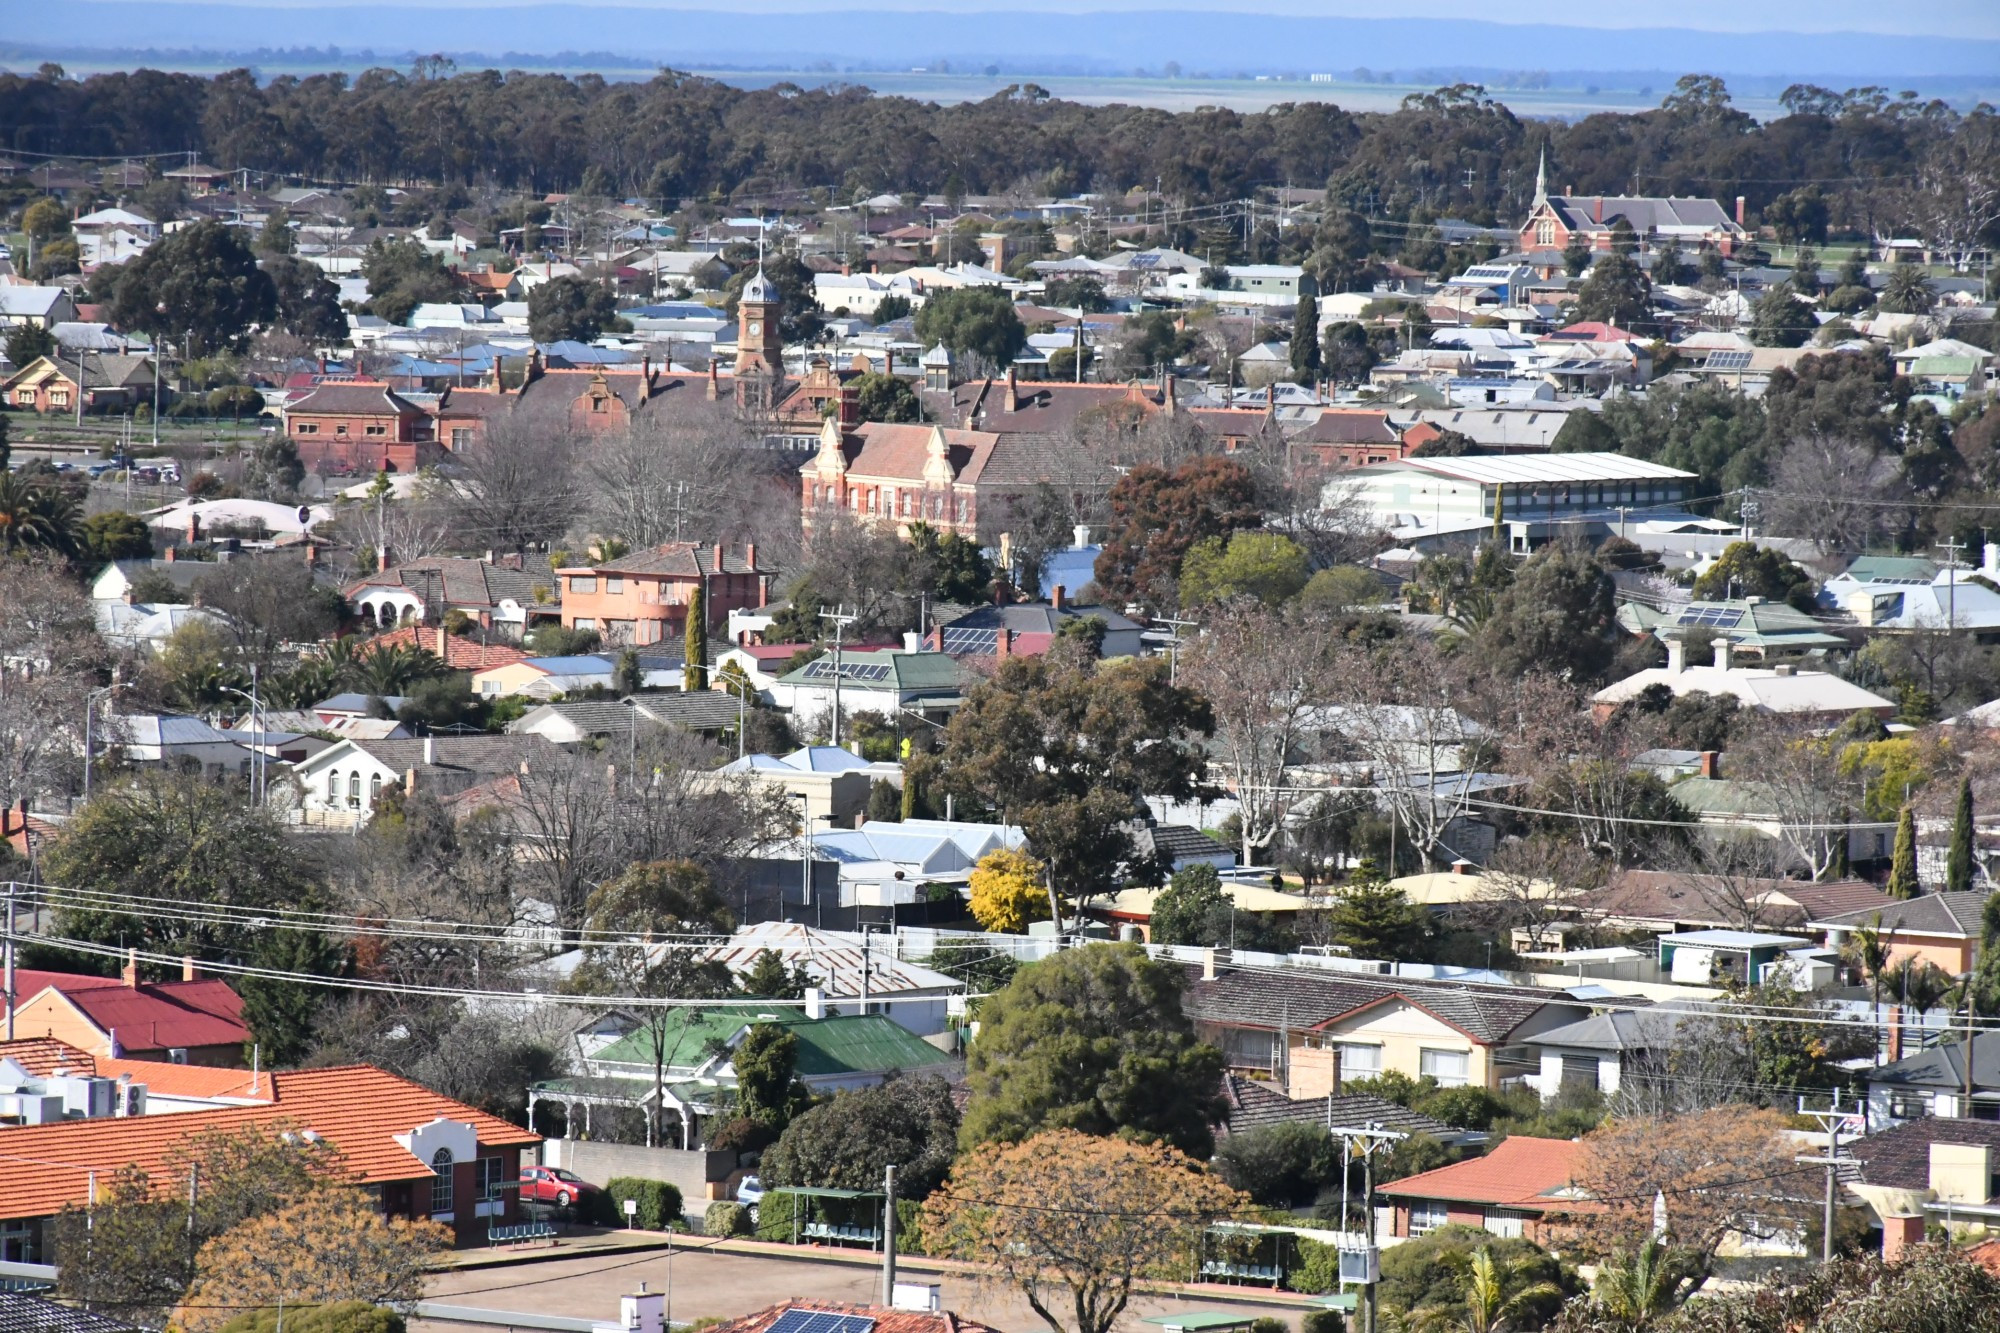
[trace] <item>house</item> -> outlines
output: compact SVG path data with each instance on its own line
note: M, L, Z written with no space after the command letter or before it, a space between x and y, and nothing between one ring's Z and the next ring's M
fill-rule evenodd
M1519 229L1519 246L1538 269L1549 270L1561 266L1561 252L1577 237L1593 251L1608 252L1613 248L1614 228L1620 220L1628 224L1641 242L1656 245L1672 239L1690 253L1707 244L1727 257L1748 242L1741 215L1742 202L1739 198L1735 218L1713 199L1673 197L1605 196L1582 197L1548 194L1544 159L1528 215Z
M489 560L449 557L435 557L383 568L346 586L342 594L357 616L387 629L410 623L438 627L449 611L459 610L483 627L517 636L525 631L531 618L554 617L555 588L548 575Z
M612 738L629 739L638 728L670 726L713 736L735 731L739 724L742 704L734 695L714 690L630 696L622 700L602 699L565 700L539 705L507 725L509 733L537 735L554 744L572 747L592 741Z
M1163 890L1159 888L1125 888L1114 893L1107 899L1088 902L1083 909L1085 916L1111 924L1119 939L1144 942L1151 940L1151 920L1156 903ZM1313 903L1303 896L1285 893L1262 885L1225 882L1221 890L1230 904L1232 919L1238 911L1248 916L1268 914L1286 921L1295 920L1297 912L1311 908Z
M995 850L1021 848L1024 838L1018 826L914 819L905 821L875 819L851 830L835 828L812 833L812 855L837 863L839 902L842 907L892 908L924 901L927 887L936 883L954 889L953 902L981 858ZM901 781L894 765L873 766L880 780Z
M1764 981L1767 969L1793 951L1810 948L1810 940L1763 932L1728 929L1710 929L1665 934L1658 939L1660 969L1675 983L1706 986L1725 979L1743 985L1754 985Z
M926 1036L948 1030L952 997L966 993L965 982L924 965L923 958L905 958L897 937L828 930L790 922L771 921L740 927L729 941L711 946L700 954L704 960L718 962L740 977L766 949L775 952L811 977L828 1014L871 1013L888 1016L907 1031Z
M1553 1101L1572 1088L1592 1089L1610 1098L1629 1083L1640 1084L1651 1072L1645 1063L1651 1054L1670 1045L1685 1015L1682 1011L1660 1008L1612 1009L1531 1037L1526 1044L1540 1053L1539 1090L1543 1101Z
M442 661L448 670L475 673L523 660L529 655L515 644L497 641L487 641L450 633L441 625L419 627L411 625L374 636L360 646L364 653L396 648L417 649L429 652Z
M1843 1154L1856 1162L1845 1189L1868 1204L1882 1224L1882 1256L1891 1262L1912 1246L1926 1243L1933 1227L1951 1231L1953 1243L1963 1242L1968 1227L1990 1232L2000 1220L2000 1123L1991 1120L1920 1119L1842 1143Z
M419 789L446 797L504 776L527 772L531 765L564 763L562 751L533 735L475 735L383 740L346 739L292 767L288 775L292 792L279 799L296 798L295 817L303 823L347 827L369 820L383 787L400 784L405 792Z
M1806 880L1624 869L1614 872L1604 886L1579 893L1570 900L1569 911L1614 931L1649 930L1662 933L1710 928L1723 929L1753 927L1792 931L1808 929L1807 923L1849 912L1866 915L1884 909L1895 901L1867 880L1848 879L1819 883Z
M993 658L1042 655L1069 625L1094 618L1105 626L1099 656L1106 659L1138 655L1143 652L1141 625L1109 607L1069 604L1065 587L1057 585L1049 602L985 605L934 627L923 641L926 649L956 658Z
M803 801L804 819L809 828L823 821L847 828L865 808L874 781L885 778L893 771L900 780L900 766L893 764L875 764L837 746L803 747L784 756L757 753L745 755L720 767L718 775L754 786L774 788Z
M296 505L242 498L198 500L188 498L143 513L149 528L183 534L189 546L217 536L240 535L260 540L275 537L304 537L316 525L332 518L332 508L326 504Z
M93 603L93 617L99 633L110 646L127 651L159 653L172 636L187 625L199 623L230 632L230 619L217 611L194 605L175 602L141 602L107 601Z
M1926 1118L2000 1122L2000 1034L1984 1030L1972 1036L1972 1072L1968 1081L1962 1039L1932 1046L1866 1071L1869 1124L1878 1126ZM1894 995L1884 997L1894 1015ZM1891 1042L1892 1049L1904 1045L1900 1039Z
M1200 1037L1221 1049L1229 1068L1269 1076L1295 1097L1320 1097L1339 1090L1342 1083L1395 1071L1413 1078L1430 1076L1444 1086L1479 1086L1495 1091L1540 1077L1539 1061L1528 1057L1522 1044L1529 1036L1587 1017L1588 1008L1563 993L1514 987L1443 987L1345 973L1327 974L1304 970L1260 973L1214 969L1190 980L1182 1002Z
M701 589L704 619L711 628L726 621L729 612L767 605L771 570L758 564L755 543L747 543L739 553L717 544L678 540L647 550L589 564L578 563L555 571L561 594L564 627L598 630L606 644L647 646L681 638L686 632L688 607L695 590Z
M1387 411L1326 408L1306 427L1287 436L1296 462L1310 462L1322 468L1344 469L1404 459L1419 442L1418 438L1405 441L1405 433L1393 423Z
M1299 1123L1313 1126L1374 1124L1406 1134L1424 1134L1448 1145L1485 1141L1485 1133L1456 1128L1386 1099L1366 1094L1331 1094L1322 1098L1294 1099L1265 1082L1227 1071L1223 1076L1222 1089L1226 1116L1218 1128L1221 1138L1275 1124Z
M1810 929L1825 931L1827 947L1840 949L1856 929L1866 927L1876 930L1888 948L1891 965L1907 959L1934 964L1953 977L1972 971L1982 948L1982 911L1990 895L1979 891L1925 894L1906 900L1887 899L1884 903L1812 920Z
M0 1126L42 1123L96 1116L162 1115L227 1106L266 1103L275 1099L275 1083L268 1073L240 1068L180 1064L167 1061L98 1057L47 1036L0 1042Z
M1000 491L984 478L999 438L990 432L949 428L934 424L859 423L850 426L830 417L820 431L820 450L801 468L803 515L809 530L815 515L839 509L864 522L889 524L903 534L915 522L977 540L983 500L989 509L1018 493L1018 488Z
M476 672L471 681L473 692L486 697L518 696L545 700L595 688L612 689L618 680L619 654L603 653L565 656L525 656L508 663ZM671 642L660 645L673 651L639 655L636 662L640 689L679 689L683 680L684 657L679 645Z
M732 1055L754 1026L779 1026L796 1040L795 1074L818 1095L874 1085L901 1073L956 1071L957 1059L880 1013L830 1014L815 992L799 1006L780 1004L677 1009L651 1021L634 1021L624 1036L580 1053L584 1077L544 1080L528 1087L529 1117L543 1102L564 1106L566 1125L588 1127L588 1109L595 1106L634 1108L645 1114L649 1130L667 1131L686 1150L702 1141L705 1122L737 1113L737 1078Z
M15 975L14 1031L17 1038L46 1037L97 1057L145 1056L177 1063L232 1067L246 1065L251 1032L242 1018L242 1000L221 980L199 977L192 962L186 961L178 981L141 982L134 952L118 977L108 977L19 969Z
M151 400L154 390L155 372L153 359L146 355L84 352L60 361L48 356L39 357L14 372L0 386L0 402L15 410L58 415L77 413L80 401L82 411L121 411Z
M0 1328L12 1333L146 1333L142 1326L102 1313L83 1310L30 1294L33 1286L17 1290L0 1288ZM22 1258L8 1242L5 1230L0 1228L0 1262L21 1263Z
M212 780L248 776L253 755L241 736L215 728L202 718L180 715L120 714L100 718L100 744L114 745L127 762L198 773Z
M1789 663L1752 668L1734 664L1734 645L1727 635L1715 638L1713 666L1690 666L1686 659L1686 646L1679 633L1671 630L1664 636L1668 653L1667 665L1640 671L1594 693L1594 712L1600 721L1607 720L1619 705L1635 698L1651 686L1662 685L1677 696L1702 693L1735 697L1743 709L1836 722L1859 712L1871 713L1885 721L1896 715L1895 703L1828 672L1800 669Z
M168 1191L185 1190L185 1181L175 1177L175 1156L194 1135L287 1127L318 1138L337 1150L352 1182L388 1216L437 1221L451 1229L460 1243L484 1240L489 1224L509 1222L516 1213L515 1191L523 1151L540 1144L540 1136L371 1066L357 1065L270 1074L277 1096L264 1104L191 1111L184 1114L87 1119L1 1130L9 1157L37 1161L36 1169L0 1171L0 1251L23 1262L61 1264L48 1223L67 1207L83 1207L120 1169L137 1169Z
M1448 1225L1476 1226L1498 1237L1525 1238L1543 1245L1555 1238L1565 1217L1592 1208L1587 1196L1571 1183L1583 1147L1579 1141L1512 1135L1487 1154L1379 1186L1377 1192L1387 1201L1390 1218L1377 1220L1377 1236L1382 1235L1381 1220L1390 1220L1388 1234L1400 1238L1421 1236Z
M69 291L63 287L0 284L0 328L10 328L24 324L32 324L47 329L58 323L73 322L78 319L78 309Z
M1234 869L1239 862L1236 850L1201 830L1186 824L1159 823L1148 818L1139 822L1131 831L1134 858L1150 861L1170 876L1193 865L1207 865L1219 871Z
M325 475L416 471L426 459L421 447L433 441L431 418L425 410L378 380L325 380L287 404L283 416L284 429L307 470Z
M830 715L837 698L842 718L870 711L892 719L907 711L941 724L962 702L960 665L944 652L846 651L839 655L825 654L779 678L770 689L774 704L802 718Z
M1786 603L1758 597L1718 600L1698 600L1683 604L1668 604L1657 608L1634 601L1620 601L1616 614L1621 626L1634 635L1659 635L1664 642L1692 627L1703 626L1732 643L1732 656L1754 656L1761 661L1823 649L1847 649L1847 641L1824 630L1821 622Z

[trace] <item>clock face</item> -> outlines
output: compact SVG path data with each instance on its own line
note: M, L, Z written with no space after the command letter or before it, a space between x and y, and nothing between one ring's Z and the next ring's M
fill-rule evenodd
M762 330L762 322L754 320L749 323L748 330L751 336L757 336L761 334Z

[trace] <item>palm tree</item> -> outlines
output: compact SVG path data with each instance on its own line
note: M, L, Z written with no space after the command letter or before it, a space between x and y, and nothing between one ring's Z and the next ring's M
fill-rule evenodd
M1457 1312L1446 1306L1434 1306L1421 1311L1410 1325L1413 1333L1510 1333L1521 1326L1520 1319L1541 1303L1562 1298L1561 1288L1545 1280L1522 1286L1516 1285L1528 1260L1496 1261L1489 1246L1480 1248L1468 1261L1465 1307Z
M1890 959L1890 944L1881 931L1881 919L1879 913L1866 925L1858 927L1852 932L1843 948L1844 955L1862 970L1870 983L1875 1027L1877 1031L1876 1062L1879 1066L1881 1055L1881 996L1884 978Z
M270 678L262 683L262 701L273 708L296 709L308 708L338 693L340 682L340 668L324 657L313 657L300 661L291 671Z
M0 553L10 554L25 550L38 549L66 555L74 552L82 514L78 502L60 487L38 485L8 471L0 474Z
M1590 1297L1596 1313L1623 1333L1647 1333L1683 1304L1706 1276L1705 1266L1693 1253L1663 1244L1657 1237L1648 1237L1629 1261L1619 1254L1600 1269Z
M1904 959L1888 971L1886 978L1890 988L1899 995L1902 1006L1917 1013L1920 1020L1945 1003L1953 992L1954 983L1951 976L1935 964L1912 956Z
M356 684L372 696L385 697L404 693L410 685L422 680L434 678L445 673L444 663L433 653L406 644L379 645L354 655L351 671Z
M1880 309L1891 313L1928 314L1935 305L1936 297L1927 271L1923 265L1914 263L1900 263L1893 266L1878 305Z

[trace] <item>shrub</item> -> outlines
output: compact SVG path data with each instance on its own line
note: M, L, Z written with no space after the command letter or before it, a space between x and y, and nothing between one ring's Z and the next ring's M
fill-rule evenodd
M1250 1333L1290 1333L1288 1324L1282 1319L1267 1316L1255 1319L1251 1325Z
M289 1308L281 1313L275 1309L256 1310L235 1317L222 1326L218 1333L276 1333L282 1318L287 1333L405 1333L405 1318L393 1309L356 1299L326 1305Z
M903 1253L920 1255L927 1253L924 1240L923 1219L924 1206L921 1200L899 1197L895 1204L897 1249Z
M767 1193L758 1205L758 1218L754 1234L760 1240L791 1242L793 1238L794 1219L799 1209L799 1196L786 1193Z
M1304 1315L1301 1322L1301 1333L1345 1333L1346 1319L1341 1312L1333 1310L1311 1310Z
M778 1131L765 1122L740 1116L723 1123L709 1136L708 1147L713 1151L732 1151L739 1154L760 1151L775 1142L779 1136Z
M713 1237L726 1237L746 1234L750 1231L748 1209L743 1205L732 1202L714 1202L709 1205L704 1218L703 1234Z
M1296 1240L1299 1261L1286 1273L1285 1286L1291 1290L1309 1295L1340 1291L1339 1251L1336 1246L1300 1237ZM1309 1323L1301 1333L1309 1333ZM1337 1324L1334 1333L1340 1333Z
M608 1200L617 1223L622 1224L625 1218L625 1200L636 1200L638 1206L634 1224L639 1228L649 1230L668 1230L678 1225L682 1217L683 1200L679 1188L668 1182L632 1177L618 1177L608 1181L602 1196Z

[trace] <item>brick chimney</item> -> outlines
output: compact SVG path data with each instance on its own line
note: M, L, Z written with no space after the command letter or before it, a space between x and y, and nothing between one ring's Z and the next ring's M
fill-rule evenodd
M128 988L136 988L139 983L138 976L137 949L128 949L127 961L121 971L122 984Z
M1067 588L1061 584L1057 584L1052 587L1051 598L1051 603L1054 609L1059 611L1065 608Z
M191 982L199 979L198 969L195 960L190 956L184 955L181 960L182 969L181 980L185 982Z
M378 572L386 572L390 565L390 552L386 545L378 548Z
M1733 642L1725 635L1717 637L1714 643L1714 667L1721 671L1730 671L1733 665Z
M187 516L187 521L185 533L187 544L192 545L198 544L201 539L201 525L199 515L190 510Z
M719 374L717 362L711 358L707 367L706 396L709 401L717 401L719 397Z
M1720 752L1711 750L1701 752L1699 758L1699 775L1704 778L1714 779L1719 777L1719 766Z
M1011 631L1003 627L996 631L996 650L995 655L997 659L1005 659L1011 655Z
M445 627L441 623L436 629L436 654L442 660L448 662L449 655L448 646L449 635Z
M163 560L167 563L174 563L176 559L176 548L170 545L165 548L163 555Z
M1019 410L1019 401L1017 370L1011 363L1008 368L1005 383L1004 410L1010 414Z
M1739 227L1745 225L1745 196L1739 194L1735 199L1734 220Z
M317 565L317 547L309 539L304 545L304 556L306 565L310 568Z

